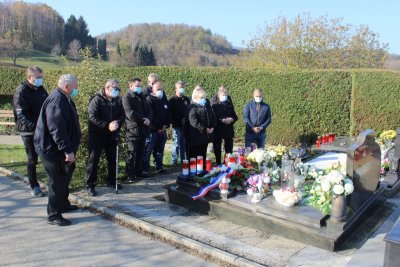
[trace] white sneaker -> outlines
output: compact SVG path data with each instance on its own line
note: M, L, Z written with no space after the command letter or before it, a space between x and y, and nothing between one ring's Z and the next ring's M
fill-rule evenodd
M37 197L43 197L44 195L44 193L42 192L40 187L39 186L35 186L32 190L31 188L31 195Z

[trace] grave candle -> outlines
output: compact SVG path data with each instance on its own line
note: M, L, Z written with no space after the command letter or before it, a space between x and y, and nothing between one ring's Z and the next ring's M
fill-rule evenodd
M203 156L197 156L197 174L201 174L203 171Z
M212 163L211 159L207 157L206 160L206 171L209 172L210 172L212 167Z
M240 155L239 159L239 163L242 164L244 164L246 160L246 156L242 154L243 155Z
M230 154L229 163L228 165L235 164L236 163L236 159L235 155L232 154L231 156Z
M319 148L320 148L321 143L322 141L321 136L318 136L316 143L316 147Z
M191 175L195 175L196 173L196 158L190 158L190 173Z
M184 159L186 160L183 160L182 165L182 175L185 177L189 176L189 164L188 160Z

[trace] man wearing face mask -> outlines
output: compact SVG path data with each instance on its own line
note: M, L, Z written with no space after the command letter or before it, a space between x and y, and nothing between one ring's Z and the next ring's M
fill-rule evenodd
M96 196L95 185L97 178L98 163L99 163L102 150L104 149L107 160L107 166L108 170L107 183L109 187L115 188L116 178L116 154L119 137L119 133L122 125L125 119L125 115L119 95L120 90L118 81L111 79L106 81L105 87L101 89L98 93L91 98L88 109L89 118L88 131L89 135L88 146L89 158L87 167L86 184L87 192L89 196ZM120 184L117 188L121 189Z
M157 82L153 84L153 85L151 94L147 96L147 101L153 113L153 118L151 122L151 126L152 130L150 136L146 140L145 145L144 166L144 170L145 174L148 174L150 167L150 161L151 153L153 153L154 161L157 173L164 173L166 172L163 166L163 158L165 145L167 138L166 131L171 121L171 116L169 104L164 92L161 82Z
M169 104L171 109L171 118L172 126L173 144L171 162L173 164L177 164L179 156L180 154L181 163L186 157L185 153L186 149L185 139L184 134L184 129L186 121L185 117L187 108L190 103L190 99L184 95L185 91L185 85L183 81L178 81L175 85L175 95L169 100Z
M129 89L122 99L122 102L125 113L126 123L126 137L128 150L128 154L126 160L126 167L125 172L129 182L131 183L140 178L147 178L147 174L143 174L143 160L145 141L150 135L151 130L150 127L150 122L152 119L152 111L147 103L146 98L143 94L141 85L142 85L141 79L137 78L134 78L129 81Z
M261 89L255 89L253 93L253 100L249 102L245 107L243 111L243 118L246 126L245 143L245 147L250 147L252 143L256 143L258 148L264 148L266 140L266 128L270 125L271 121L271 110L269 105L263 102L262 97L262 93Z
M215 114L217 118L217 126L215 132L213 145L216 162L219 166L221 163L221 148L222 140L224 140L224 147L225 153L233 153L233 144L234 130L233 125L238 119L237 115L236 115L232 101L227 90L224 86L220 86L217 94L211 100L211 105Z
M37 179L36 167L38 159L38 155L35 151L33 141L33 137L41 106L47 97L48 93L43 86L43 75L42 70L38 67L29 67L27 70L27 80L21 83L17 88L13 98L13 109L16 128L23 141L28 160L27 165L27 172L31 189L31 194L36 197L40 197L44 196Z
M71 222L63 217L62 213L75 210L79 207L70 204L68 199L69 191L68 187L75 167L75 156L80 143L81 135L79 120L75 104L71 98L78 96L78 80L73 74L65 74L60 76L58 82L58 86L43 103L34 134L34 144L36 152L40 157L48 177L48 202L47 211L48 217L47 222L54 225L63 226L71 224Z

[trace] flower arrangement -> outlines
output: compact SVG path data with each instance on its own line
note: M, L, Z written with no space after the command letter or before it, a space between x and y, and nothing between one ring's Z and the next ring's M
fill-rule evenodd
M354 188L352 180L346 177L342 171L333 170L325 175L318 176L313 184L309 188L305 188L308 192L304 195L309 196L304 200L303 204L310 205L321 210L323 214L330 214L332 206L332 200L334 195L347 195L351 194L354 190Z
M283 155L286 153L290 152L288 147L284 146L279 144L280 145L274 146L272 146L268 147L267 151L270 157L276 161L278 161L282 160Z
M273 195L276 201L282 205L288 207L293 206L299 202L300 202L302 198L302 194L298 191L293 188L281 188L283 189L273 191Z
M390 165L389 160L388 158L384 158L381 162L381 165L380 174L385 174L388 170L389 172Z
M248 195L252 195L254 193L259 193L265 195L270 189L270 184L271 180L268 174L264 173L260 174L256 174L252 175L247 179L246 184L246 191Z
M387 130L383 132L379 136L381 140L385 142L390 141L394 141L394 140L396 137L396 131L392 130Z

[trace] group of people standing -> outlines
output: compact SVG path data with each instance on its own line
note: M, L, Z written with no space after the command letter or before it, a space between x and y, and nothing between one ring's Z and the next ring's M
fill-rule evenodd
M238 120L232 100L224 86L220 87L216 95L209 100L203 87L198 85L194 88L190 99L185 94L185 84L182 80L175 83L175 94L168 100L167 96L157 74L153 73L148 76L147 85L143 90L141 78L132 78L129 82L129 89L121 98L119 82L113 79L107 80L104 87L90 99L88 107L88 150L89 158L87 163L86 184L87 193L91 196L96 196L95 186L97 178L97 172L101 154L104 149L108 165L107 186L121 188L116 179L116 165L117 149L121 128L126 123L126 138L128 150L125 171L128 182L133 182L149 177L150 159L152 154L157 173L165 173L163 164L164 150L167 139L167 129L172 125L173 146L171 158L172 164L179 164L186 158L196 157L200 155L206 158L208 144L212 141L217 165L221 163L222 140L225 153L233 153L234 123ZM81 138L78 112L73 100L78 94L78 80L73 74L63 74L59 79L57 88L49 95L43 87L43 71L38 67L30 67L27 71L27 80L19 85L13 98L14 114L17 129L24 143L28 159L27 171L31 187L31 194L35 196L43 196L36 175L37 158L39 154L48 177L48 224L69 225L70 221L62 217L62 213L79 208L68 202L68 188L75 166L75 158ZM254 99L247 104L243 111L244 121L246 125L246 147L255 143L262 149L265 145L266 136L265 131L271 121L271 111L269 105L262 101L262 93L259 88L253 91Z

